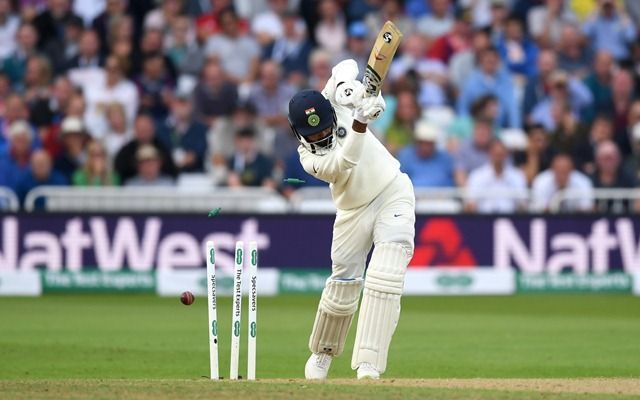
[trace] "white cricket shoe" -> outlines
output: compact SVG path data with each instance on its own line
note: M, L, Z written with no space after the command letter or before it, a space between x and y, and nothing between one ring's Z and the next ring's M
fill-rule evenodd
M309 358L305 366L305 378L309 380L323 380L327 378L327 377L332 360L332 356L326 353L313 353Z
M370 363L365 362L358 365L357 372L357 379L372 379L377 380L380 378L380 374L378 370Z

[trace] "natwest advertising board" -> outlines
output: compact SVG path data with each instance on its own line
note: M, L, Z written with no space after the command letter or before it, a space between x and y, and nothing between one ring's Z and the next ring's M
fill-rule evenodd
M416 250L411 264L415 266L435 265L444 266L470 266L483 265L503 269L514 268L525 274L573 272L580 274L619 271L631 272L640 270L640 219L636 217L570 216L537 217L533 216L496 217L481 216L457 216L447 217L419 218L417 223Z
M125 270L138 271L199 268L204 266L204 243L212 239L219 249L218 266L224 270L233 268L232 252L236 240L257 241L262 266L301 269L328 269L330 265L331 232L334 219L330 216L286 215L253 216L237 215L222 215L210 219L203 215L116 215L21 214L0 216L0 271L30 270L37 268L52 271L79 271L96 269L107 272ZM433 266L461 267L493 266L499 269L515 269L521 272L554 274L562 272L591 273L621 272L632 273L640 271L640 219L635 217L575 216L544 217L540 216L439 216L435 217L419 216L416 223L416 250L410 266L418 268Z

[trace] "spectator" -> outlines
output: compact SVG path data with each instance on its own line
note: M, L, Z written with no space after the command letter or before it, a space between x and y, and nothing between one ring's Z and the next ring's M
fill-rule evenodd
M107 5L108 1L104 0L99 1L84 2L80 1L74 1L72 5L72 9L74 13L80 17L84 25L90 25L96 17L98 17L105 9Z
M80 118L84 120L84 117L86 113L86 103L82 94L77 92L74 92L69 100L68 107L66 108L66 112L67 116L72 116Z
M497 121L498 105L497 98L492 95L486 95L477 99L471 106L471 114L458 116L454 120L447 130L448 135L447 142L447 147L450 153L457 154L461 142L470 139L473 133L474 120L482 120L490 122L496 127L495 122Z
M588 126L582 123L578 117L572 111L568 103L564 101L558 101L552 105L552 112L554 120L554 129L551 133L551 143L553 148L560 152L572 154L576 161L580 156L579 152L588 147L589 135Z
M402 90L396 95L397 101L396 109L393 121L385 133L385 143L387 148L392 154L396 154L402 148L410 144L414 136L414 128L417 121L420 117L420 109L415 96L410 90Z
M134 50L133 44L131 43L130 38L123 34L124 37L116 37L114 34L114 38L110 42L111 53L110 55L116 58L122 70L123 75L128 79L134 79L137 71L134 71L135 64L133 59L136 59L140 56ZM128 17L118 20L117 26L128 26L126 22L132 20Z
M161 125L157 134L158 139L164 144L164 147L171 150L173 161L180 172L202 172L204 169L204 160L206 155L207 145L207 127L195 119L193 115L193 105L190 93L183 91L176 92L171 101L170 114Z
M532 186L532 201L531 210L537 212L549 212L552 205L552 201L560 191L565 190L570 194L570 197L562 201L559 206L561 211L568 212L587 212L593 210L593 187L591 182L587 176L574 169L573 161L570 156L564 153L560 153L553 158L551 168L540 173L534 180Z
M27 0L20 2L21 6L19 12L21 19L24 21L31 23L35 18L38 14L40 12L46 7L47 0Z
M625 188L630 189L636 186L636 180L623 169L621 163L622 161L620 152L614 142L610 141L603 141L596 147L595 162L595 171L590 175L594 188ZM629 200L618 201L607 199L598 199L595 205L597 211L605 213L624 213L631 211Z
M309 58L309 62L310 76L308 80L307 86L318 91L322 91L331 75L332 66L331 63L331 55L326 51L322 49L316 49L311 54Z
M296 90L281 80L281 75L280 67L275 62L267 61L262 64L260 71L260 80L251 90L249 98L256 107L259 119L268 127L272 129L276 132L276 136L274 146L278 158L284 158L293 150L298 147L298 142L291 134L288 120L286 116L286 112L290 100L296 92Z
M130 142L123 146L116 155L114 162L114 167L122 182L126 184L128 180L135 176L138 170L138 165L136 157L138 150L145 145L151 145L155 148L161 160L160 164L162 174L174 178L178 172L169 152L155 135L156 128L153 120L149 115L143 114L139 114L136 118L134 126L134 137Z
M164 0L160 2L160 6L149 12L145 15L144 26L145 30L153 29L162 31L173 24L182 12L184 4L184 0Z
M596 54L594 62L593 71L584 81L592 94L593 100L593 107L598 113L613 114L612 97L612 92L611 88L614 74L614 60L611 54L605 51L601 51Z
M524 89L523 106L523 113L527 122L535 106L539 103L546 97L548 93L551 75L557 71L557 64L556 53L550 49L540 50L537 62L537 71L536 75L528 78Z
M577 18L563 0L544 0L542 4L529 10L527 17L527 22L529 33L538 43L542 47L552 47L556 45L560 42L561 33L564 26L577 22Z
M203 69L201 82L196 86L194 94L194 103L196 119L208 126L212 126L218 118L224 117L228 117L233 113L238 101L238 95L236 86L231 82L225 79L223 71L219 63L215 61L208 61Z
M555 149L550 146L550 136L543 126L534 124L527 127L527 133L528 137L527 146L524 154L522 154L520 159L514 158L515 164L520 166L523 171L526 178L527 186L531 185L534 179L540 172L549 168L551 164L552 159L555 154Z
M30 166L18 180L16 192L19 199L23 205L26 197L29 192L36 187L41 186L66 186L68 182L64 175L52 168L52 162L51 158L47 152L43 150L35 150L31 156L30 162ZM43 208L43 203L36 202L35 206L38 210Z
M228 9L233 7L233 0L215 0L217 1L203 2L196 2L190 1L188 5L196 8L200 8L200 12L197 12L196 25L197 37L198 43L206 43L211 36L218 34L222 31L221 20L220 15ZM244 33L248 32L250 27L248 21L240 18L237 21L237 28L239 32Z
M24 98L29 108L33 109L37 107L38 103L43 102L48 102L50 99L50 92L49 88L52 76L52 72L50 63L46 57L40 56L31 56L28 60L23 83L24 93Z
M249 101L239 103L230 120L217 122L210 131L208 139L208 145L211 158L210 164L214 182L223 183L226 179L227 160L235 153L235 132L241 129L248 128L253 129L256 134L257 145L260 152L266 155L273 154L274 140L276 134L273 129L267 126L263 120L258 119L257 110L254 104Z
M532 108L528 119L532 123L543 124L550 131L556 130L556 122L553 111L554 105L559 104L567 105L570 111L576 118L587 119L591 116L591 106L593 99L590 92L585 85L578 81L570 79L568 75L562 71L554 71L548 77L545 83L545 96Z
M289 0L267 0L267 9L254 17L251 22L251 30L257 41L262 47L267 46L276 40L282 37L284 32L284 28L282 18L283 14L287 11Z
M634 127L640 122L640 100L633 100L629 108L628 114L626 118L626 127L624 127L624 133L626 138L627 148L620 146L621 152L624 158L634 155L632 149L634 140L633 131ZM619 132L616 132L616 137L618 137Z
M143 144L136 152L135 160L137 164L137 175L126 181L125 186L134 187L167 187L174 186L174 181L170 176L162 174L162 157L158 151L157 148L149 144Z
M87 157L83 166L75 171L72 177L72 184L75 186L110 186L119 185L119 177L111 170L106 150L103 144L99 141L93 140L87 146Z
M258 151L256 144L256 136L255 131L250 127L240 129L236 133L236 137L235 154L228 161L229 174L227 180L227 185L230 187L259 186L271 188L275 188L275 183L272 177L273 171L273 162L263 154Z
M526 37L522 20L515 17L511 17L507 20L505 32L501 39L497 43L498 50L508 70L516 77L521 79L534 77L537 72L536 65L536 61L538 57L538 46L527 37Z
M4 116L0 120L0 154L7 149L10 138L10 130L13 123L22 120L27 120L29 116L28 110L21 96L12 93L5 101L5 105ZM38 144L37 137L33 137L31 142L33 146Z
M309 58L313 48L312 44L306 37L305 29L303 21L298 17L296 12L284 12L282 19L283 29L283 35L266 47L263 53L264 58L269 59L281 65L283 70L283 74L292 85L302 86L309 72Z
M166 53L172 64L176 67L178 74L182 74L197 77L204 64L204 58L201 51L190 33L191 22L185 15L175 18L172 24L168 44L165 45L166 49Z
M68 66L71 60L79 54L82 35L84 28L81 18L69 18L65 24L63 36L63 40L51 41L44 50L44 52L52 65L52 69L58 74L66 72Z
M450 0L430 0L429 3L431 11L429 14L423 16L417 20L417 31L428 38L434 39L445 35L450 32L454 24L454 17L452 13L452 5Z
M367 25L370 33L370 39L374 40L381 26L388 20L393 21L400 31L404 33L405 37L415 32L415 21L404 12L404 0L384 0L377 11L368 13L364 19L364 21Z
M0 71L0 115L3 115L5 110L5 104L6 100L13 92L11 88L11 84L9 80L8 76ZM0 143L2 140L0 134Z
M463 84L474 69L480 54L491 46L491 42L490 37L486 31L482 30L473 32L470 42L470 48L460 51L453 55L449 61L449 80L453 85L456 93L461 90Z
M458 13L450 30L446 33L435 40L431 45L427 54L428 58L438 59L447 65L456 54L468 50L471 46L472 35L471 34L471 24L469 12L464 11Z
M168 111L168 98L173 89L174 83L165 67L163 55L159 54L147 55L143 62L142 72L136 80L136 82L140 98L140 106L139 111L150 114L157 120L161 120L167 117Z
M509 152L503 143L498 140L492 140L489 149L489 162L471 172L466 184L467 194L467 200L465 204L465 209L470 212L489 213L512 213L522 209L522 201L527 195L527 185L525 176L523 172L509 164Z
M81 35L78 46L78 54L75 56L70 58L65 68L66 70L78 68L102 68L104 65L104 58L100 52L100 40L98 35L95 30L87 29Z
M636 122L635 124L630 127L630 131L629 133L630 137L631 149L631 154L625 159L623 167L627 174L636 182L640 182L640 122Z
M501 67L499 54L495 48L490 48L483 51L479 57L479 67L470 74L463 87L457 103L458 112L464 115L469 113L470 106L474 100L484 95L489 94L495 95L499 102L498 121L498 125L501 126L516 128L521 126L521 117L518 103L514 97L514 89L511 78L505 69Z
M364 22L356 21L349 25L347 42L345 51L342 51L333 63L336 64L345 59L351 59L355 60L358 66L359 72L357 79L361 80L366 67L371 50L371 45L368 39L369 35L368 28Z
M84 120L87 122L87 131L95 138L99 138L103 137L107 129L107 122L105 112L107 105L114 102L118 102L122 104L127 113L127 123L132 124L136 113L138 109L139 99L138 92L134 84L125 78L121 67L118 61L113 55L106 59L104 69L83 77L76 77L76 82L82 85L83 90L86 103L86 108ZM72 81L75 79L72 74Z
M127 124L125 111L121 103L114 102L108 105L106 110L106 114L108 126L108 130L103 139L105 150L108 156L109 160L113 160L122 147L130 141L133 137L133 131Z
M65 177L67 181L71 181L73 174L82 164L86 156L86 146L90 136L87 134L82 120L76 117L67 117L62 122L59 138L62 143L62 149L60 154L56 157L54 165L56 170Z
M105 42L102 43L107 45L110 51L115 52L114 44L122 40L129 43L136 42L136 46L140 45L138 38L135 34L134 19L131 15L123 15L113 19L114 20L110 23L109 32ZM154 49L157 53L158 48Z
M12 13L11 4L11 0L0 0L0 61L8 57L14 52L16 45L15 37L20 24L20 19Z
M576 163L579 169L587 174L592 174L595 169L595 151L599 144L608 141L614 141L614 132L612 119L605 115L601 115L596 118L591 126L588 142L582 143L582 147L576 146L573 150Z
M26 68L27 59L36 53L36 47L38 36L36 29L32 25L26 24L22 24L18 29L16 36L16 44L15 49L10 56L2 60L2 72L8 76L12 84L15 88L20 89L20 84L22 83Z
M579 28L573 24L565 24L562 28L558 45L555 48L558 60L558 67L570 74L573 78L582 79L588 75L593 61L593 52L590 46L588 46Z
M73 13L70 8L70 0L47 0L47 8L37 15L33 21L33 24L38 32L38 48L42 50L46 49L53 41L64 42L64 30L65 26L70 19L81 19Z
M113 19L109 26L108 34L105 40L101 42L107 51L115 51L113 47L116 42L123 41L131 43L136 42L136 46L148 45L148 43L141 43L139 39L135 34L137 29L134 26L134 18L130 15L121 15ZM154 51L158 51L157 47Z
M612 106L613 110L612 117L614 132L614 140L623 155L628 155L630 151L630 144L628 138L627 129L629 125L628 117L635 95L634 91L635 85L633 74L629 70L621 69L614 73L612 84Z
M70 102L75 92L73 86L68 78L64 75L59 75L53 82L51 87L49 96L36 104L32 105L29 112L31 122L37 126L46 127L55 130L58 126L66 114ZM49 149L50 154L55 154L55 149Z
M489 31L491 35L491 39L492 43L498 43L504 35L506 24L509 15L508 2L511 0L490 0L490 21L488 27Z
M0 174L4 176L5 184L14 190L17 190L17 185L20 178L28 169L31 155L33 150L33 144L34 134L32 129L26 121L19 120L12 123L8 131L8 142L5 151L0 152L0 164L3 168Z
M417 99L420 106L425 107L436 105L445 105L446 101L447 72L446 67L443 62L437 59L429 59L424 56L426 43L423 37L415 34L404 40L402 50L403 54L396 59L392 65L389 74L390 79L397 81L409 78L411 86L418 86Z
M235 12L231 7L220 12L219 16L222 32L211 37L207 42L204 51L207 57L212 57L216 59L222 67L227 78L232 82L236 84L250 84L256 77L259 63L260 49L256 41L250 36L242 33L238 28L238 18Z
M479 119L474 122L472 138L461 142L459 150L455 158L455 178L456 184L460 187L464 187L469 173L475 169L485 164L489 161L489 147L493 139L493 125L488 121Z
M333 59L340 53L345 46L347 40L347 36L345 19L336 0L320 0L317 5L319 20L315 28L314 34L315 40L321 49L326 50Z
M629 58L629 46L636 38L636 29L631 20L627 15L619 11L617 2L614 0L598 0L598 10L590 16L583 26L583 30L589 41L593 44L596 51L605 51L611 54L616 60L620 61Z
M479 30L487 28L491 23L491 9L494 2L493 0L461 0L457 2L458 6L471 13L471 17L474 29Z
M437 149L436 143L439 138L440 133L436 127L426 122L421 121L416 124L415 133L415 143L404 148L399 152L398 159L401 164L401 170L409 176L415 187L452 187L455 185L454 180L454 173L453 162L451 158L447 153Z
M118 20L124 17L127 10L127 0L106 0L106 6L103 12L96 16L91 25L93 29L97 34L99 38L99 42L101 45L101 53L103 54L107 53L109 41L108 40L110 36L110 29L116 24Z
M150 28L145 30L142 38L140 42L139 51L131 64L131 73L134 76L138 76L143 73L144 61L151 57L161 55L164 65L165 72L169 75L171 80L177 79L177 74L176 69L169 57L165 55L163 30L158 28Z
M400 45L400 50L391 64L388 76L391 80L396 81L411 71L415 72L421 70L423 64L428 63L426 56L427 46L427 42L425 38L417 34L411 34L404 37Z

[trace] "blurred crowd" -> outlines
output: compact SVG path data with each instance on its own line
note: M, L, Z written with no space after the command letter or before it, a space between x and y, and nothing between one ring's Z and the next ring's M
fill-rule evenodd
M0 0L0 185L13 189L21 200L36 185L109 186L175 186L186 173L206 174L212 186L262 186L277 189L287 197L297 188L281 184L284 177L305 179L307 186L324 185L302 171L286 115L289 98L300 88L323 88L336 62L353 57L363 72L375 37L386 19L394 21L405 35L383 88L388 111L370 128L394 155L418 188L466 188L468 212L515 212L530 206L536 211L546 211L555 193L565 188L580 194L562 204L566 210L624 212L633 208L632 202L595 201L593 188L634 188L640 176L640 0L25 0ZM530 190L532 205L522 201Z

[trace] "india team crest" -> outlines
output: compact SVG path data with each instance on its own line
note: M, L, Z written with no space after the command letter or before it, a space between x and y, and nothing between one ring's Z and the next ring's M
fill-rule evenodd
M307 121L309 125L313 127L317 126L320 122L320 118L316 113L316 111L314 107L312 107L305 110L305 114L308 116Z

